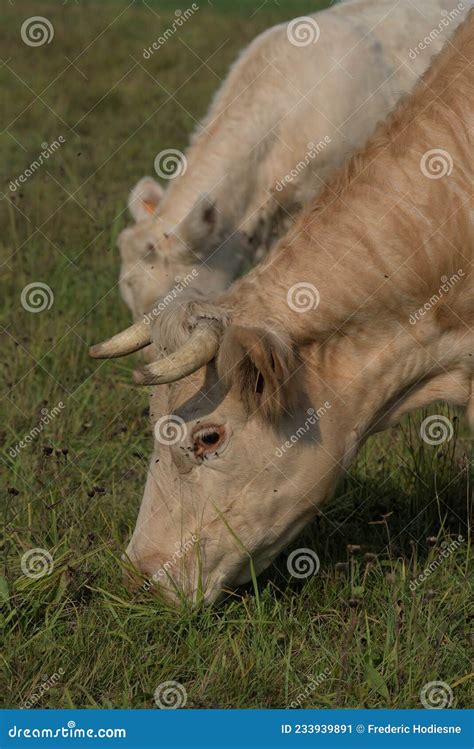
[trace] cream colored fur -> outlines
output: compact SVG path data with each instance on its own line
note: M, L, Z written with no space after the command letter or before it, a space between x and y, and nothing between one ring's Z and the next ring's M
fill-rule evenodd
M182 176L169 181L165 192L151 177L140 180L130 195L130 210L136 223L121 234L119 241L122 262L120 278L121 293L136 320L163 296L172 304L222 290L267 251L291 224L299 210L323 188L330 174L367 138L377 122L389 112L401 94L410 90L446 37L463 17L470 2L465 0L460 11L457 0L357 0L344 2L310 17L319 27L318 42L295 47L288 39L288 23L278 25L261 34L242 52L215 97L207 115L186 152L187 169ZM193 269L198 273L183 290L175 278L187 278ZM419 42L435 30L432 42L418 51ZM445 13L453 12L452 21Z
M204 315L224 320L226 327L218 361L171 387L155 387L152 402L152 423L171 413L182 419L181 432L171 446L156 438L144 499L127 555L144 576L152 578L179 545L196 538L165 578L153 578L171 598L180 590L189 600L199 600L201 587L205 601L215 601L227 587L251 578L250 558L257 574L302 530L332 493L362 443L372 434L395 424L404 413L439 400L473 408L474 340L473 261L474 233L472 193L474 172L474 17L473 13L444 49L416 89L375 132L368 145L351 159L273 250L263 264L214 301L196 303L180 311L179 334L172 332L174 347ZM288 305L288 291L301 281L319 289L319 306L302 313ZM441 179L428 178L421 167L426 152L440 148L452 159L452 170ZM204 458L196 449L196 436L204 426L225 435L224 445ZM458 272L458 281L413 325L410 317L430 299L444 277L450 278ZM166 348L173 318L166 314L155 322L154 339ZM282 398L289 389L297 401ZM296 433L302 436L282 450ZM275 402L267 417L269 398Z

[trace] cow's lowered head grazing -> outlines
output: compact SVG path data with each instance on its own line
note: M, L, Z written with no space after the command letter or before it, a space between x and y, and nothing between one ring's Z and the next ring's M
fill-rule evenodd
M280 551L314 514L315 504L310 495L315 481L313 451L320 441L319 418L332 407L328 401L317 408L315 398L305 391L302 364L286 337L273 330L260 330L230 326L224 330L219 322L201 323L184 346L170 356L166 379L174 379L206 358L211 359L219 346L218 363L212 362L174 385L155 389L151 404L154 446L145 493L134 533L125 555L142 575L146 588L151 581L177 598L181 594L194 601L215 601L226 587L248 581L251 575L251 563L256 574L266 568ZM294 434L301 444L293 450L285 446ZM219 380L226 373L229 381Z
M321 508L366 437L397 422L404 413L439 400L465 406L474 424L474 363L472 281L474 227L472 218L473 150L472 133L474 73L474 16L472 12L414 91L376 131L366 149L354 157L260 267L212 302L192 302L159 316L151 327L142 322L92 349L92 356L105 357L128 353L153 342L160 358L137 372L136 382L156 385L152 400L155 446L141 509L126 555L143 576L173 597L213 601L229 586L244 582L262 570ZM429 164L433 151L447 163L441 174Z
M259 575L318 512L323 502L329 498L366 437L396 423L403 414L439 399L462 405L468 404L470 389L469 353L473 345L457 330L421 350L414 346L410 331L401 329L396 319L382 329L372 324L355 342L350 335L323 344L303 347L296 353L287 336L270 327L247 327L232 324L222 329L217 310L215 324L199 323L185 345L160 362L160 371L139 370L137 377L173 381L216 352L217 358L175 384L155 387L151 403L154 446L144 496L133 535L126 551L126 557L143 577L142 584L148 588L151 582L172 599L213 602L228 588L250 581L253 572ZM434 331L426 330L429 339Z
M130 213L135 223L122 231L118 238L121 259L120 290L135 319L151 311L157 300L166 304L176 299L182 301L208 294L215 289L224 289L238 272L244 254L237 234L225 237L228 231L214 199L205 194L193 197L190 203L173 197L176 191L171 188L165 194L161 186L151 177L145 177L138 182L131 192L128 203Z

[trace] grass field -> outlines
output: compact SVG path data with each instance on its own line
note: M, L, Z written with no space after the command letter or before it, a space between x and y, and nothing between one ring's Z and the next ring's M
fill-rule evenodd
M151 441L147 417L147 393L131 386L132 359L96 364L87 358L87 345L128 324L128 314L118 292L117 234L127 223L125 204L128 191L140 175L151 173L155 154L166 147L184 148L190 132L239 49L270 24L317 8L314 2L218 0L204 5L145 66L141 53L172 21L179 4L115 1L22 2L2 6L1 122L4 173L1 204L2 506L5 513L1 587L5 686L0 691L6 706L66 707L154 707L154 690L167 679L181 683L187 694L187 707L419 707L422 687L439 680L452 692L452 707L469 706L472 599L469 592L470 530L468 523L470 494L467 428L461 414L433 408L449 417L455 436L437 447L420 440L421 413L366 445L348 477L316 522L292 547L314 547L321 561L320 573L299 583L287 575L285 555L254 585L238 591L220 606L201 611L170 611L146 593L133 599L122 583L119 557L134 526L144 484ZM20 38L23 21L33 15L44 15L54 27L51 43L29 47ZM22 573L21 559L32 548L47 549L55 562L51 573L34 580ZM21 301L26 285L40 282L53 290L46 310L31 313ZM62 137L61 145L32 176L15 189L10 186L50 143ZM413 591L409 582L436 559L433 573Z

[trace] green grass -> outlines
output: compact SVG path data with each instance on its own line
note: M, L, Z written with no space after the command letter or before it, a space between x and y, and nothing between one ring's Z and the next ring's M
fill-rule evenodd
M455 437L439 447L428 446L418 437L422 414L406 419L401 427L370 441L322 515L292 547L314 547L322 561L319 574L299 583L288 576L284 554L267 573L217 607L202 611L170 611L147 594L132 598L123 586L118 558L134 526L144 484L151 441L146 413L147 394L131 385L132 360L95 364L87 358L87 345L128 324L128 314L117 290L118 258L114 239L127 220L124 209L128 190L137 178L152 171L154 155L165 147L181 148L240 47L273 22L315 9L317 2L266 3L218 1L206 5L145 66L140 53L172 21L177 4L151 3L160 20L143 4L120 2L23 2L2 9L1 117L4 176L0 231L2 306L2 499L6 523L1 553L4 642L2 657L7 684L1 691L6 706L21 706L37 692L45 676L62 675L38 700L36 707L154 707L153 692L165 680L179 681L187 690L189 707L284 707L302 695L301 707L418 707L423 684L441 680L452 686L455 707L469 706L469 615L468 565L470 560L468 445L463 417L443 409L455 423ZM55 34L51 44L35 48L22 44L19 28L27 17L42 14L53 22ZM39 281L50 285L55 297L51 308L35 315L22 308L20 297L24 285ZM35 546L49 550L55 562L52 573L34 581L21 573L21 556ZM42 144L62 135L67 142L14 194L7 187L38 156ZM414 593L408 583L459 533L465 540ZM61 401L65 408L13 459L8 452L38 424L43 409L53 409Z

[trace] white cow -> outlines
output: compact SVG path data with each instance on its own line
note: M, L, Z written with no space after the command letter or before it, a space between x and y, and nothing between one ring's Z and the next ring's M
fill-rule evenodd
M473 225L474 10L432 65L411 96L405 98L388 119L377 128L367 147L354 155L258 267L214 301L194 301L158 316L151 326L142 321L92 350L94 357L122 355L152 342L167 355L137 372L137 381L149 384L174 383L154 388L152 403L155 443L142 505L126 556L141 573L173 598L178 593L192 600L215 601L227 586L243 582L266 567L318 512L368 436L397 422L403 414L440 399L466 407L474 425L474 380ZM432 442L450 436L450 421L442 416L425 424L420 437Z
M410 90L446 37L464 16L469 3L450 0L357 0L340 4L305 18L278 25L258 36L240 55L215 97L209 111L185 155L186 169L178 168L178 176L170 181L166 192L150 177L140 180L130 195L129 208L136 223L122 232L119 241L122 262L120 278L121 293L137 321L159 299L158 314L166 305L222 290L270 247L273 241L284 232L299 209L323 187L329 175L357 147L362 146L378 120L383 118L403 93Z

